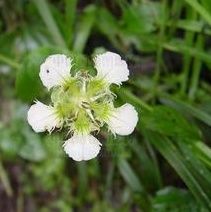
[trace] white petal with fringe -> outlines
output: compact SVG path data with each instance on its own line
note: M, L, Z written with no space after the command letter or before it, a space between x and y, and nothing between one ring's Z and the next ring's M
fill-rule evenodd
M120 107L115 109L110 118L107 122L108 126L112 133L120 135L127 135L131 134L134 130L137 124L138 120L138 114L134 107L130 104L126 103Z
M70 70L72 66L71 61L71 59L66 56L62 54L56 54L48 57L42 65L41 63L40 71L39 75L42 82L44 86L48 88L48 90L55 86L61 85L64 81L70 77Z
M66 153L70 157L74 160L77 161L89 160L95 158L98 154L101 148L101 144L102 145L94 136L90 135L73 135L71 138L66 141L65 142L63 146Z
M30 108L27 115L27 119L32 128L35 132L43 132L47 130L47 131L51 132L54 128L59 127L61 122L60 121L56 114L56 113L53 107L49 106L46 105L38 101L33 105Z
M97 76L103 79L109 83L111 84L113 83L119 85L123 82L128 80L129 72L128 68L127 63L123 60L121 58L118 54L110 52L106 52L106 53L98 55L94 58L95 67L97 71Z

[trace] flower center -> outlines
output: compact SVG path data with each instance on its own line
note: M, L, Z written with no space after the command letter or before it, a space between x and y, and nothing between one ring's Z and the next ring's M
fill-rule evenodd
M53 91L51 97L52 101L54 105L57 109L59 115L69 127L70 125L72 132L81 134L88 133L95 130L99 130L108 117L111 113L112 108L113 96L106 83L101 79L95 77L87 76L87 74L84 78L84 75L79 73L77 76L73 77L68 81L61 87L56 87Z

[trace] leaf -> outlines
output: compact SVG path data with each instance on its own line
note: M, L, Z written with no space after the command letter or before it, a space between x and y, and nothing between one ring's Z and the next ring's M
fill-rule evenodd
M118 34L119 30L119 25L117 20L107 9L103 8L99 7L101 8L98 8L97 13L98 20L96 24L100 31L105 35L112 40L114 36Z
M64 175L65 163L65 154L62 148L62 140L60 136L52 135L48 135L43 137L42 143L45 148L46 152L46 156L42 162L40 163L33 163L31 168L34 176L35 176L35 178L39 179L38 184L40 186L46 191L50 191L48 190L51 189L55 188L59 189L61 185L68 184L68 189L70 189L70 180Z
M177 146L170 140L164 136L158 134L153 132L146 129L143 130L145 136L148 140L148 141L154 145L163 156L171 165L176 171L180 176L189 188L199 202L204 205L204 207L210 210L211 210L211 197L210 193L211 189L211 185L209 184L205 186L204 185L204 180L201 175L199 171L201 167L195 166L197 167L192 167L192 164L190 167L190 165L185 158L185 155L181 153ZM186 145L185 142L184 145Z
M171 136L175 138L182 137L180 138L186 139L187 137L188 141L190 139L196 140L200 139L199 132L198 134L198 129L193 125L192 125L177 111L176 110L169 107L163 106L155 106L152 112L144 112L144 114L142 114L142 122L145 126L146 128L164 135Z
M129 143L133 151L134 151L135 155L133 155L133 157L137 157L137 159L140 165L140 166L136 168L142 172L140 173L144 173L144 174L140 176L141 181L142 181L146 188L152 189L156 189L160 187L161 187L162 182L161 181L161 174L159 168L159 167L156 156L153 149L151 145L147 143L148 144L147 146L148 148L146 149L145 145L142 145L140 142L133 140ZM149 154L148 155L148 151L147 150L149 150Z
M68 46L72 47L73 43L74 32L75 22L77 11L77 6L78 0L65 0L65 26L64 24L65 30L65 35L67 42Z
M117 165L122 176L127 183L132 189L133 190L139 192L143 192L143 188L141 183L128 162L122 157L120 158L119 159Z
M209 126L211 126L211 116L207 113L185 102L175 98L169 97L161 97L160 99L163 104L164 102L164 104L172 107L180 111L185 114L189 114L194 117L203 122Z
M44 160L46 156L46 153L43 144L42 145L41 141L40 136L31 131L30 130L29 128L26 128L23 132L25 138L25 142L24 143L21 147L19 153L19 155L23 158L27 160L36 162Z
M96 14L97 8L93 5L91 5L87 7L86 8L81 16L81 19L78 25L77 25L76 39L75 38L73 49L75 52L82 53L85 47L87 41L90 35L92 27L93 27L96 19Z
M209 10L209 12L196 0L185 0L185 2L191 6L195 11L199 13L204 20L207 21L208 24L211 24L211 14Z
M201 142L197 142L194 146L193 148L195 149L193 150L198 157L206 164L211 168L211 148L209 147L205 144Z
M39 12L42 18L45 23L47 28L49 31L49 33L52 37L57 45L62 47L65 48L66 46L65 42L54 19L52 14L47 0L33 0L33 1Z
M208 193L211 198L211 190L208 189L211 187L211 174L210 170L207 169L206 164L201 161L203 160L199 160L198 156L195 153L195 148L194 148L198 142L187 145L187 144L181 141L181 142L178 143L179 146L178 146L181 152L185 157L184 156L184 160L189 168L193 171L192 172L196 179L198 178L198 180L196 181L200 182L201 186L203 186L206 190L207 188L207 195ZM201 141L200 143L202 143Z
M177 212L177 211L181 212L185 212L189 211L194 212L206 212L207 210L197 203L193 197L188 191L184 189L180 189L172 187L166 187L161 190L157 191L155 196L152 201L153 202L152 209L153 207L152 211L157 212L170 212L168 211L175 212L173 211Z
M211 13L211 1L209 0L201 0L201 2L204 7L209 13L210 15Z
M138 34L138 35L152 32L156 30L155 23L159 20L160 16L161 9L160 7L160 3L156 2L144 2L138 5L130 5L126 4L123 8L123 19L124 27L126 31L132 34Z
M0 132L0 146L1 154L3 154L5 158L12 158L16 156L17 156L18 153L24 141L23 142L23 137L19 134L15 133L17 132L12 132L11 129L8 129L2 128Z

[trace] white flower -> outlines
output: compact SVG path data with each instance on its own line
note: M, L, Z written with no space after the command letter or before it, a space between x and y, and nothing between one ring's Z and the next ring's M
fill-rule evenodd
M120 83L128 80L129 72L128 67L125 61L123 60L121 60L121 58L118 54L110 52L106 52L106 53L98 55L94 58L95 67L97 70L97 76L104 79L109 83L113 83L119 85Z
M46 105L38 101L33 105L29 109L27 118L28 122L31 126L35 132L42 132L46 131L46 130L50 132L56 127L60 127L61 123L61 122L57 116L55 111L53 107L49 106Z
M97 156L101 148L101 144L102 145L94 136L90 135L73 135L71 138L66 141L65 142L63 146L64 148L64 150L68 155L70 157L76 161L88 160L92 159Z
M118 108L115 109L110 118L107 122L108 125L110 130L114 133L121 135L128 135L132 133L137 124L138 120L138 114L134 107L130 104L127 103L122 106Z
M72 63L71 59L66 56L62 54L56 54L48 57L42 65L41 63L40 71L39 75L44 86L48 88L49 89L55 86L61 85L64 81L70 77L70 70L72 66L71 61Z

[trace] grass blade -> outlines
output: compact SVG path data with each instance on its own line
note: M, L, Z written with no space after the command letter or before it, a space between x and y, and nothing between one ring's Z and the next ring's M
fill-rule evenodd
M138 178L131 167L129 163L123 158L119 158L118 163L118 165L117 163L120 172L124 179L132 189L133 190L139 192L143 192L143 188Z
M194 117L203 122L209 126L211 126L211 116L205 112L201 111L203 110L198 109L191 105L180 100L170 97L161 97L160 100L163 104L170 106L186 114L189 114Z
M195 0L186 0L184 1L188 4L196 11L202 16L200 17L203 17L206 22L207 20L207 23L211 25L211 16L209 12L198 2Z
M210 204L211 200L209 194L209 188L206 188L202 187L201 181L198 181L198 177L197 180L193 173L193 169L191 169L185 161L183 156L181 154L176 146L166 137L160 135L151 131L146 131L148 130L144 129L144 134L150 143L152 143L177 172L189 188L199 202L204 205L207 209L211 210L211 206Z
M57 25L53 18L52 14L47 1L45 0L33 0L33 1L37 8L42 18L45 23L48 30L54 40L54 42L58 45L62 47L66 47L66 45L62 35L61 34Z

